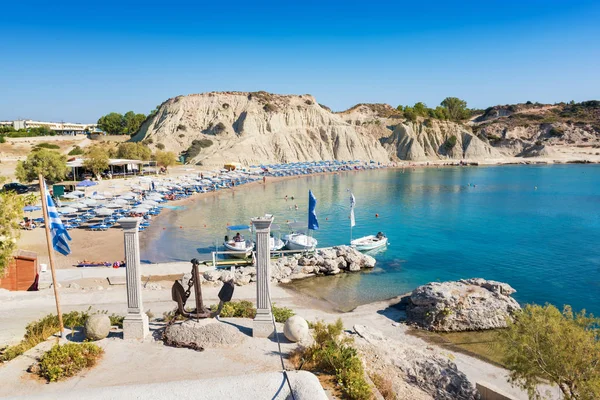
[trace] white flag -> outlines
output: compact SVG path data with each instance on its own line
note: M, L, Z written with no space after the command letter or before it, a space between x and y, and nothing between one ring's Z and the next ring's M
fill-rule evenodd
M351 192L350 201L350 223L351 227L354 227L356 225L355 220L354 212L355 202L355 198L353 194Z

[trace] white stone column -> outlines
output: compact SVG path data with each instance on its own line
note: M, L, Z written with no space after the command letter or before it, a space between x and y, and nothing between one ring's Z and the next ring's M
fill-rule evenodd
M252 219L252 223L256 232L256 250L257 280L256 284L257 292L257 312L253 322L253 337L270 337L274 332L272 320L272 314L269 300L270 286L270 247L269 243L270 229L273 220L273 216L265 216Z
M128 312L123 322L123 339L144 339L149 333L149 325L148 318L143 309L142 298L139 233L140 218L123 218L118 221L122 227L124 232L124 238L126 269L126 286L127 292Z

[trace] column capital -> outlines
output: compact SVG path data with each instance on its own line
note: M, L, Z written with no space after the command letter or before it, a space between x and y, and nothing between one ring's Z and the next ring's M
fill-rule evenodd
M251 219L252 223L257 231L260 230L264 230L269 229L274 219L275 218L271 215L267 214L265 216L261 217L255 217Z
M141 222L141 218L137 217L125 217L127 218L122 218L117 221L121 226L124 230L138 230L140 222Z

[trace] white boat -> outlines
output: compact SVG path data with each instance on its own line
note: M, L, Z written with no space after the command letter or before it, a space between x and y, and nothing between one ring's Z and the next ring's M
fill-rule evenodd
M241 231L249 231L250 227L246 225L236 225L227 227L228 232L238 231L231 239L229 235L225 236L223 244L226 250L234 253L228 253L227 256L235 258L247 258L251 256L253 249L254 251L255 243L251 240L247 240L238 232Z
M280 235L279 231L280 229L279 225L273 224L271 226L271 235L269 239L269 242L270 252L275 252L280 250L283 249L286 243L279 237Z
M356 239L352 239L352 228L356 225L355 220L354 212L355 204L355 199L354 195L350 192L350 245L354 248L359 251L371 251L377 249L384 248L388 243L388 239L382 232L378 232L377 235L370 235L366 236Z
M311 250L315 249L318 243L316 239L306 234L307 228L306 223L297 222L293 222L288 224L292 232L284 236L283 238L286 243L285 245L286 249L293 250Z
M292 233L283 237L287 240L286 248L290 250L314 250L318 243L316 239L303 233L298 232Z
M376 235L370 235L355 239L351 241L351 246L357 250L362 251L369 251L381 248L387 245L388 239L385 235L380 232Z

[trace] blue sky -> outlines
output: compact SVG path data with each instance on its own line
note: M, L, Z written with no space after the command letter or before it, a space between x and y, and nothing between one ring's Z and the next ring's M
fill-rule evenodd
M491 105L530 101L549 102L600 99L600 1L420 1L352 1L334 2L300 1L215 2L191 1L43 1L24 1L3 4L0 25L0 120L20 118L90 122L111 111L124 113L129 110L146 113L166 99L182 94L231 90L302 94L309 93L335 110L342 110L360 102L385 102L394 106L422 101L433 107L449 95L465 99L471 107L484 108Z

